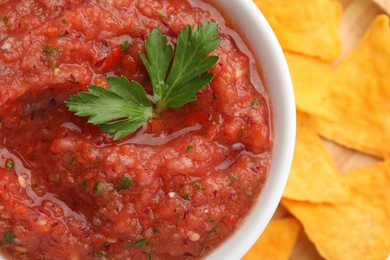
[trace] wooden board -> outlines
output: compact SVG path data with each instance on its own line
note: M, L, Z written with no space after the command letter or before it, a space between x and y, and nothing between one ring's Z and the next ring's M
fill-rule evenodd
M343 14L339 31L340 36L342 43L342 53L341 57L344 57L352 49L357 45L374 17L382 13L387 9L390 13L390 0L344 0L340 0L343 6ZM327 140L323 140L326 148L329 152L339 170L343 172L349 171L360 167L370 165L378 161L376 158L350 150L335 144ZM295 260L302 260L323 259L318 253L314 246L303 232L302 232L299 237L290 259ZM274 217L277 218L289 216L289 213L280 205ZM382 9L384 6L386 9Z
M384 10L388 13L390 14L390 0L372 0Z

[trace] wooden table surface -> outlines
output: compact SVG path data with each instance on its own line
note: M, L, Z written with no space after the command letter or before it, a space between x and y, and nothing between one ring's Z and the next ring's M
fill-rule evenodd
M378 14L385 13L384 9L390 12L390 0L338 0L343 4L343 14L339 31L342 44L342 53L341 57L345 56L347 53L357 45L371 22ZM370 165L378 161L376 158L344 148L326 140L323 140L326 148L329 152L339 170L342 172L350 171L359 167ZM301 232L290 259L295 260L323 259L317 252L314 246L303 232ZM289 216L289 214L285 209L280 206L275 214L274 218ZM373 3L377 1L377 4Z

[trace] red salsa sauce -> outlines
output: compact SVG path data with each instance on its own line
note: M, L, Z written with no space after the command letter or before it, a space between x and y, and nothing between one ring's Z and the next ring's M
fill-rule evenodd
M270 165L272 146L270 102L254 60L243 41L216 9L203 1L171 0L119 0L82 0L64 1L42 0L2 0L0 4L0 128L0 250L5 257L21 259L193 259L207 255L238 228L261 191ZM143 50L147 33L157 26L167 35L170 43L175 44L178 32L187 25L201 24L208 20L220 22L222 44L212 55L219 55L219 61L210 71L216 75L212 82L196 95L198 100L178 109L166 111L160 119L153 119L132 135L122 141L114 141L111 135L103 133L95 126L69 112L64 102L72 94L86 89L90 83L107 86L106 75L121 75L141 83L150 94L152 88L138 53Z

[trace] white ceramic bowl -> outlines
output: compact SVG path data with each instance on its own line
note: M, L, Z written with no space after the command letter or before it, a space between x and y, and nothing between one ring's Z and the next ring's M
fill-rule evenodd
M232 1L222 0L216 0L212 2L217 4L220 10L224 11L224 16L234 22L237 30L241 35L245 37L258 62L260 62L271 99L274 133L274 146L270 171L264 187L257 201L241 227L226 241L206 258L209 259L222 259L226 260L230 259L235 260L240 259L251 247L256 241L267 225L274 213L280 200L287 181L293 156L295 142L296 120L296 114L294 96L292 84L287 64L281 48L270 26L262 14L252 0L236 0Z
M260 196L242 226L226 241L206 258L209 260L213 259L236 260L241 258L248 251L258 238L270 220L276 209L280 200L289 174L294 150L296 121L295 120L295 106L293 90L289 72L286 61L280 46L273 32L268 23L256 6L251 0L216 0L212 3L218 4L219 10L223 10L225 16L230 16L230 20L234 21L240 34L245 37L258 62L260 62L271 99L274 131L274 146L270 172ZM5 259L0 256L0 260Z

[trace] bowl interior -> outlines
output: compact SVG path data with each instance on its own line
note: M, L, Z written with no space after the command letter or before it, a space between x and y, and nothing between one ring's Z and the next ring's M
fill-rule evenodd
M262 14L252 0L238 0L232 1L220 0L216 0L212 2L217 4L230 21L234 21L236 28L246 39L256 59L261 65L270 96L272 107L274 141L274 145L270 171L264 187L257 201L241 227L225 242L207 257L207 259L240 259L251 247L260 235L268 223L275 211L280 200L289 175L295 144L296 114L293 89L289 71L283 52L270 26Z

